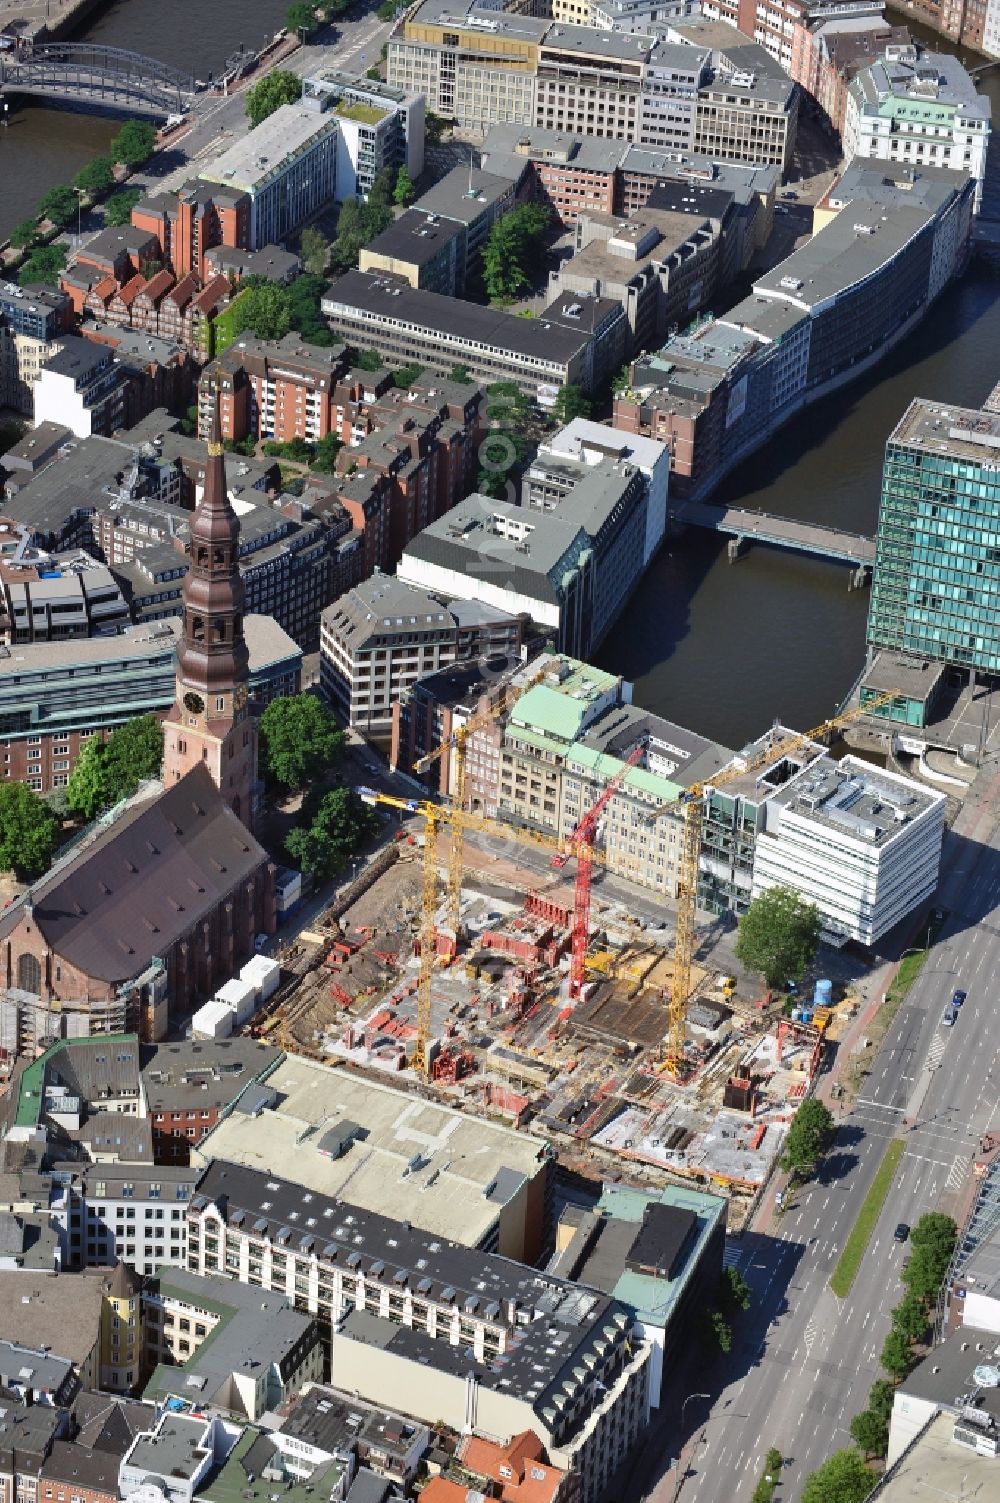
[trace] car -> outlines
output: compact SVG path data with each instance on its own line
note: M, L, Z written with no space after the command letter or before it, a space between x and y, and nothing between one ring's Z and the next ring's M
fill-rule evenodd
M790 190L786 190L782 192L782 197L787 200L797 200L798 196L797 192Z
M895 1227L894 1238L898 1243L904 1243L909 1239L910 1228L908 1224L901 1222Z
M957 1019L958 1013L953 1007L949 1006L946 1010L943 1016L941 1026L946 1027L953 1027Z
M953 995L951 1003L951 1008L956 1009L961 1008L967 998L967 994L965 990L956 990Z

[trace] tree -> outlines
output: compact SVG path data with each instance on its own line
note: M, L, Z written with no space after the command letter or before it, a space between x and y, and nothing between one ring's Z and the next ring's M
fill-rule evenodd
M17 249L27 248L35 244L39 236L37 220L33 218L29 218L18 223L11 232L9 238L11 246Z
M619 396L629 389L631 382L631 368L627 363L613 376L611 383L612 395Z
M733 1338L732 1328L722 1313L715 1308L707 1312L707 1331L709 1339L724 1353L728 1353L732 1350Z
M356 266L361 248L385 230L393 220L392 201L395 180L391 169L386 169L375 178L367 203L355 198L345 200L340 209L337 226L337 236L332 249L332 258L337 269L346 270Z
M71 773L67 790L67 803L73 813L87 820L92 819L111 802L106 798L107 776L106 768L107 754L104 743L95 737L85 744Z
M131 720L116 728L106 743L108 774L112 804L132 795L142 782L159 776L163 758L163 731L159 721L154 714L145 714Z
M32 879L48 870L59 834L59 820L39 796L21 782L0 783L0 868L17 873L21 878Z
M891 1329L885 1339L880 1356L880 1364L889 1375L898 1382L906 1377L917 1363L908 1340L897 1329Z
M397 6L397 0L382 0L376 11L377 18L385 23L393 20L396 14Z
M885 1379L877 1379L872 1385L869 1395L868 1409L888 1426L894 1405L895 1388L893 1384Z
M231 305L232 326L235 336L249 329L261 339L280 340L291 329L291 313L287 290L275 284L264 283L245 287Z
M300 241L301 256L306 272L320 276L326 272L330 257L330 243L315 225L307 225L302 231Z
M315 448L315 455L310 466L314 471L324 473L334 473L336 466L336 458L344 444L332 431L319 440Z
M105 743L94 737L84 747L71 774L67 791L68 806L77 814L89 820L105 809L134 794L141 782L158 775L162 761L163 739L162 729L155 715L149 714L136 718L116 728Z
M907 1266L901 1277L909 1292L915 1295L927 1308L935 1302L949 1266L957 1237L957 1229L953 1219L937 1211L922 1215L910 1233L911 1252Z
M806 1478L801 1495L801 1503L862 1503L871 1491L877 1475L867 1466L857 1451L845 1449L834 1453L821 1467Z
M395 387L405 390L409 389L416 382L423 371L423 367L414 362L400 367L394 371L393 376Z
M273 699L266 708L260 722L261 760L266 777L286 787L297 789L320 777L341 754L345 741L344 733L338 729L331 715L318 698L308 693Z
M410 205L416 196L416 189L405 164L399 167L393 195L395 205L406 207Z
M910 1239L912 1248L924 1250L942 1266L942 1278L946 1271L955 1247L957 1236L957 1227L955 1221L948 1215L938 1212L930 1212L922 1215L911 1230Z
M129 223L133 209L142 197L142 192L137 188L131 188L113 195L106 201L104 209L105 223L110 226L121 226Z
M451 122L429 110L425 114L425 140L427 145L434 146L440 145L446 132L451 127Z
M866 1457L884 1457L888 1448L889 1428L888 1423L880 1416L867 1409L855 1415L850 1422L849 1429L852 1437Z
M908 1290L902 1301L896 1306L891 1315L892 1328L911 1344L924 1342L929 1332L929 1320L925 1303L914 1290Z
M57 285L66 261L66 247L56 244L37 247L21 267L18 275L21 286L28 286L34 284Z
M338 788L326 794L320 802L309 824L292 830L286 842L287 855L301 868L322 881L343 868L353 855L379 828L378 815L352 789Z
M527 431L532 414L532 405L513 381L499 381L488 386L486 416L491 426L479 449L480 470L476 482L477 489L484 494L501 498L507 495L511 472L517 469L527 457L530 447Z
M112 159L106 155L98 155L81 167L74 176L74 186L92 198L108 190L114 181Z
M40 202L38 208L39 218L45 219L59 228L65 227L77 214L79 200L76 192L71 186L59 185L49 189Z
M286 30L294 36L304 32L308 38L319 28L315 7L306 3L295 3L285 11L284 23Z
M535 270L542 241L551 221L550 212L543 205L523 204L495 222L482 252L483 278L488 296L495 301L511 301L531 280L531 273Z
M282 289L286 299L291 324L306 340L315 344L333 344L333 337L321 311L320 303L326 284L324 276L314 273L307 273L298 277L286 288Z
M564 385L557 392L552 411L554 416L563 424L568 424L578 417L589 417L592 405L576 385Z
M383 359L376 350L365 350L358 354L356 363L358 368L369 372L373 372L382 369L384 365Z
M385 223L391 222L391 210L398 173L398 169L388 166L382 168L376 176L368 195L366 208L379 210L388 209L390 217Z
M472 384L472 378L466 365L457 362L451 369L449 376L449 380L458 384Z
M297 102L302 93L302 81L296 74L286 70L274 70L264 76L246 92L246 112L251 128L255 128L283 105Z
M156 142L156 130L150 122L133 119L125 122L110 144L109 149L112 159L130 168L134 168L143 164L152 155Z
M720 1280L718 1298L720 1306L726 1315L748 1310L752 1301L751 1287L736 1267L727 1266L723 1270Z
M787 1135L781 1165L786 1170L803 1177L812 1172L830 1140L833 1132L833 1119L827 1107L814 1097L802 1102L793 1119Z
M818 909L787 887L777 886L768 889L755 899L740 921L736 945L736 957L750 969L762 973L769 987L780 987L790 978L799 979L813 960L818 946L821 923Z

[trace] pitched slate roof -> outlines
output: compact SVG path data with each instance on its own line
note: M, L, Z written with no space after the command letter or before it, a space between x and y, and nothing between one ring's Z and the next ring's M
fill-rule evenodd
M224 897L268 860L265 852L225 803L206 768L199 765L171 788L126 810L97 840L73 860L36 884L28 893L33 920L52 951L90 977L118 984L135 976L217 906ZM12 932L24 918L24 903L8 908L0 925L0 935Z

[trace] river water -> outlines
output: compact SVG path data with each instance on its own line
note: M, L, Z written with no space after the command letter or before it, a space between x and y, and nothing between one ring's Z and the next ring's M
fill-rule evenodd
M868 592L849 592L847 568L760 548L730 566L723 542L694 531L665 549L602 650L601 665L635 680L637 703L736 747L778 717L799 728L817 723L832 712L849 689L863 662ZM876 371L797 417L725 486L718 499L870 533L875 530L885 439L912 397L919 394L977 406L1000 376L1000 280L974 263L961 282L948 290L923 323ZM147 53L204 77L241 44L258 45L280 25L288 0L115 0L83 30L88 38ZM14 114L0 136L0 231L9 230L53 183L68 180L83 161L106 146L117 125L98 116L28 107ZM1000 126L1000 72L993 72L980 85L993 98L995 119ZM950 45L900 16L932 46Z
M79 37L151 56L205 78L210 71L216 71L243 42L248 49L258 47L282 25L289 0L162 0L114 0L79 29ZM96 114L40 108L25 101L24 107L9 113L7 128L0 130L0 239L32 210L49 185L70 181L78 167L105 149L121 123Z
M634 680L636 703L736 748L779 718L797 729L817 724L837 709L863 666L869 591L848 591L848 568L759 547L731 566L723 540L691 531L661 554L600 653L600 665ZM962 280L945 292L920 326L875 371L797 416L719 490L718 500L871 534L876 530L885 440L912 398L919 395L978 407L1000 377L1000 278L974 261ZM889 13L928 46L957 52L971 65L982 60L902 16ZM1000 69L983 78L979 88L992 99L995 128L1000 128Z

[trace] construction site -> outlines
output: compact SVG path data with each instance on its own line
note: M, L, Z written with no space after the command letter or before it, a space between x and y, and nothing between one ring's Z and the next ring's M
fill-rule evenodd
M734 1197L731 1226L764 1186L782 1150L789 1125L818 1068L824 1045L854 1008L849 993L835 1005L830 982L817 981L815 998L798 1006L769 993L725 957L725 970L695 923L704 788L696 784L648 816L650 824L668 814L678 823L679 872L673 925L636 919L626 886L603 871L602 816L642 750L637 745L563 840L532 828L509 828L464 807L465 744L478 727L474 717L430 757L455 757L451 805L359 788L358 793L398 827L365 877L339 898L281 959L291 975L270 1016L254 1025L288 1050L438 1095L454 1106L540 1134L557 1148L564 1165L587 1177L671 1178L713 1187ZM474 840L502 835L507 859L473 872ZM745 776L756 764L745 755L713 778L713 787ZM806 739L783 733L759 755L774 760ZM543 871L509 854L530 847L544 853Z
M574 890L555 873L545 894L481 893L469 882L462 888L461 948L443 943L433 965L427 1073L418 1067L421 899L424 851L412 833L392 849L396 858L338 918L323 917L284 960L294 972L275 1013L256 1026L295 1052L444 1098L454 1106L540 1134L556 1146L564 1163L595 1180L616 1173L709 1185L735 1197L730 1224L739 1224L739 1201L751 1202L780 1155L787 1127L818 1064L825 1028L836 1027L837 1015L821 1007L809 1022L788 1019L753 988L696 965L684 1022L684 1075L665 1068L673 958L665 933L639 928L623 903L594 901L581 998L570 999Z

